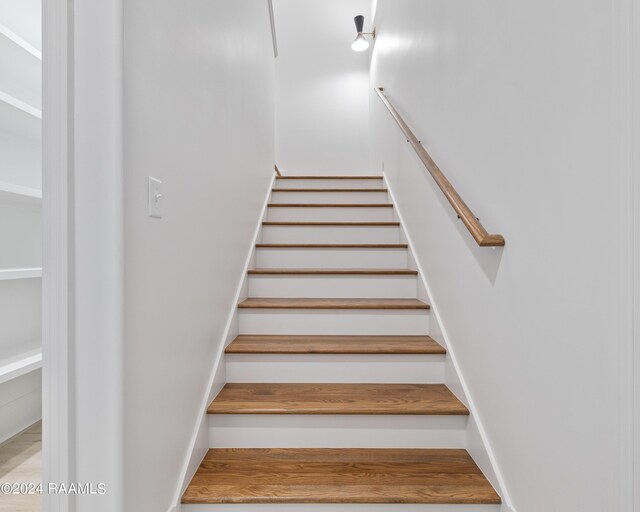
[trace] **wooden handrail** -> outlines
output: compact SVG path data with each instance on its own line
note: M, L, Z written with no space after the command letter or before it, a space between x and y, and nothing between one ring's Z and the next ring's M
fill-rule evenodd
M505 241L501 234L489 234L459 195L405 122L383 93L383 88L375 88L375 90L399 126L401 130L445 196L480 247L488 247L505 246Z

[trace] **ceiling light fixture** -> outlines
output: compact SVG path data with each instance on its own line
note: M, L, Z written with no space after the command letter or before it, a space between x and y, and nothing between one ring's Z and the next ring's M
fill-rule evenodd
M354 20L357 32L356 38L352 44L352 49L357 52L361 52L369 48L370 43L365 36L371 35L375 41L375 29L371 32L363 33L364 21L364 15L359 15L354 18Z

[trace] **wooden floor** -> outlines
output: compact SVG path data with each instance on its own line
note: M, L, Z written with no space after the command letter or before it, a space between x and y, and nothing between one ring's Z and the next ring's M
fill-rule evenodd
M377 503L461 504L500 504L499 497L465 450L421 449L210 449L182 499L184 504L229 503Z
M209 414L357 414L380 415L468 415L468 410L445 385L441 384L299 384L262 383L258 384L227 383L208 408Z
M41 449L41 439L42 435L41 422L39 422L0 445L0 482L19 483L41 483L42 466ZM25 495L1 494L0 499L0 512L38 512L42 511L41 494Z
M225 350L226 353L247 354L445 354L446 350L429 336L390 336L300 335L238 335Z

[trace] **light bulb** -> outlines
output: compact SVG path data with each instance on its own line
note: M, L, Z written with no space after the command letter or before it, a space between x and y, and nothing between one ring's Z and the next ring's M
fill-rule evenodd
M352 48L354 51L361 52L369 48L369 43L366 39L362 33L358 33L358 34L352 45Z

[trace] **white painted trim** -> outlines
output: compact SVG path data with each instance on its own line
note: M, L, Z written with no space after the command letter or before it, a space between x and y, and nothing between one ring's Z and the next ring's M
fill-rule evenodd
M273 0L267 0L268 4L271 31L272 37L274 55L274 59L278 57L278 48L276 32L275 19L273 5Z
M0 182L0 197L6 195L21 198L27 198L31 200L38 200L42 198L42 191L38 189L33 188L6 182Z
M383 172L384 180L395 209L408 244L410 253L414 255L414 261L425 289L429 297L431 308L430 314L434 316L438 324L447 349L447 354L453 365L463 392L466 404L474 421L495 475L499 487L498 491L505 506L514 511L510 497L503 477L478 412L458 363L453 345L441 318L436 301L426 279L426 275L416 255L415 247L403 219L401 207L396 198L385 172Z
M0 90L0 101L1 101L34 117L38 119L42 119L42 111Z
M630 203L627 213L630 217L630 245L629 256L631 260L631 275L629 281L632 287L629 306L631 310L630 329L626 352L621 353L621 362L629 355L631 375L626 380L631 389L628 397L631 412L628 420L630 427L626 447L622 441L621 447L632 459L628 467L631 472L630 478L623 483L622 493L627 493L631 511L640 512L640 142L638 138L640 131L640 66L638 62L640 55L640 1L624 0L623 4L624 8L618 15L618 21L624 24L626 19L631 21L627 32L628 45L623 46L629 49L625 55L626 68L629 92L626 105L619 106L622 111L630 113L631 119L628 128L627 140L631 145L630 151L631 156L628 168L629 174L627 183L631 192ZM621 409L628 405L623 403Z
M4 36L17 45L38 59L42 61L42 55L41 51L36 48L18 35L5 26L0 23L0 35Z
M44 0L43 5L43 109L45 114L43 122L43 263L43 406L43 482L72 482L74 474L74 448L72 427L70 359L71 332L69 328L70 307L69 287L71 278L69 215L72 141L71 130L71 106L68 81L72 64L71 51L72 16L67 0ZM68 495L43 493L44 510L48 512L74 512Z
M619 487L617 504L612 504L612 509L636 511L639 504L633 500L638 498L633 486L637 477L633 472L638 466L638 456L634 441L634 415L638 413L634 385L635 348L634 343L637 314L634 310L634 296L637 279L633 274L638 270L634 244L637 244L637 234L633 232L640 225L635 223L634 214L634 176L637 152L640 147L634 139L634 126L638 121L638 113L633 111L634 99L638 99L638 93L634 89L634 74L639 71L634 68L633 57L640 56L639 48L634 40L634 4L634 0L614 0L612 4L613 18L613 92L615 101L614 124L615 155L614 168L617 168L618 208L619 219L616 234L617 245L620 249L617 262L619 295L617 304L618 320L613 337L619 341L618 385L619 409L618 455L619 461L617 480Z
M23 353L17 356L3 360L0 360L0 384L16 378L39 368L42 366L42 353L41 349L36 349L31 351Z
M210 402L220 390L224 384L218 377L224 368L224 350L229 341L230 334L237 319L237 307L246 285L249 267L252 261L255 247L261 232L262 225L275 181L276 175L274 174L268 186L267 191L243 268L233 301L230 306L226 324L212 368L207 387L205 388L201 404L194 422L195 426L191 438L172 504L168 512L170 512L180 507L181 496L194 475L208 448L208 426L206 410ZM197 453L198 441L203 435L203 429L206 433L207 448Z
M25 279L38 278L42 276L42 268L14 268L10 269L0 269L0 281L7 280Z

